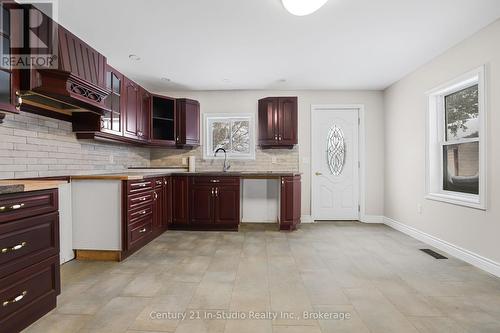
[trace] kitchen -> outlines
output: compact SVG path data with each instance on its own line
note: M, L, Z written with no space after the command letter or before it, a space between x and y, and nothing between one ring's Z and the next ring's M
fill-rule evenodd
M386 156L398 150L386 139L395 133L408 138L389 125L400 118L385 116L400 101L387 91L420 63L407 55L405 66L389 66L384 48L373 47L379 53L373 65L350 66L363 52L362 44L349 44L358 51L354 57L345 49L333 64L330 57L338 42L348 43L340 36L330 36L316 24L332 24L330 18L345 10L357 14L360 4L325 0L312 15L295 14L286 0L229 3L218 0L219 11L191 0L181 4L153 1L146 7L131 1L112 0L87 6L80 0L64 1L2 1L0 92L0 332L242 332L332 332L338 329L355 332L377 331L390 318L396 318L386 331L423 332L428 320L445 318L434 327L462 328L447 322L457 314L434 299L432 283L451 288L445 277L454 273L461 284L485 281L489 289L478 292L481 297L497 296L496 266L468 255L388 217L387 212L400 212L389 203L408 198L405 191L388 192L396 166ZM430 244L449 258L440 276L432 257L418 252ZM402 206L405 212L416 210L419 220L433 207L418 195L416 201ZM429 59L440 56L432 47L433 36L421 42ZM259 27L246 12L260 13L265 7L267 22ZM374 307L364 304L376 299L386 313L373 319ZM461 41L479 28L470 25L456 41ZM483 12L477 22L499 25ZM474 78L481 90L484 74L480 68ZM462 290L454 285L452 297L460 297ZM363 37L376 33L364 26ZM403 6L395 11L411 18ZM493 274L485 277L473 265ZM491 4L491 13L500 12L499 6ZM95 25L82 17L96 16ZM476 290L466 289L467 296L476 296ZM450 36L459 29L450 23ZM329 50L321 53L320 39ZM424 20L424 11L413 14ZM101 6L98 13L92 13L92 7ZM468 4L460 8L466 16Z

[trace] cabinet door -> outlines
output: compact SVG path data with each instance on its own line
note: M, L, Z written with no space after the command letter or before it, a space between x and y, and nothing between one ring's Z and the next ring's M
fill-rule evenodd
M121 117L122 105L121 107L122 100L121 96L122 92L123 75L108 65L106 73L106 86L111 92L108 96L105 101L106 108L108 109L101 118L101 129L102 131L120 135L122 131L122 121Z
M153 191L153 227L154 231L157 231L162 229L164 225L164 220L163 222L165 211L164 206L165 202L164 197L164 190L162 185L161 187L157 188ZM163 182L163 180L159 181Z
M165 177L164 180L163 195L164 205L163 203L164 210L162 223L164 228L167 228L168 225L172 223L172 182L171 177Z
M124 120L124 135L131 138L138 138L139 126L139 89L137 85L126 77L124 79L124 92L123 94L125 98L123 114Z
M280 230L294 230L300 222L301 214L301 176L294 176L292 177L281 177L281 198L280 202L281 206L280 211Z
M143 140L147 141L150 139L151 117L151 96L144 88L139 88L140 92L140 98L141 102L140 109L140 113L138 116L138 137Z
M178 99L176 103L176 115L175 119L176 123L176 144L181 145L196 146L200 144L200 107L198 101L186 99Z
M228 186L220 185L216 187L215 200L215 224L233 225L236 226L240 223L240 193L239 186Z
M213 224L214 218L214 200L215 188L214 186L200 185L195 185L191 187L190 194L190 222L193 224Z
M15 92L19 87L19 70L12 69L9 65L2 62L0 65L0 111L5 111L17 113L20 107L19 104L16 109L16 97ZM11 26L17 28L19 24L14 23L10 24L10 15L9 4L3 4L0 7L1 11L0 15L2 19L0 21L0 49L2 57L9 57L11 53L11 35L15 32L11 30ZM0 113L0 123L1 123L4 115Z
M279 98L278 103L278 137L279 145L293 145L297 144L297 97L285 97L283 98Z
M172 177L172 224L177 225L184 225L189 223L188 212L189 209L188 204L188 177L184 176L180 176L178 177Z
M258 119L259 127L259 145L276 145L278 142L278 100L277 98L266 98L259 101Z

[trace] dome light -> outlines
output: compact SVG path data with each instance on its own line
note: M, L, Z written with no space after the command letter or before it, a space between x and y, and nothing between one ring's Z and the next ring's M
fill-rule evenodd
M311 14L321 8L328 0L282 0L282 3L286 10L292 14L298 16L303 16Z

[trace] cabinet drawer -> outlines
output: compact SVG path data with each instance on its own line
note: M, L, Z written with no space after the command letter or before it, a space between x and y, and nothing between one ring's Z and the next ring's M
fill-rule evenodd
M240 177L228 177L226 176L220 177L197 176L192 177L192 184L195 185L215 185L220 184L235 185L239 185L240 181Z
M137 221L153 214L153 207L152 203L147 205L141 206L133 210L129 210L128 213L128 225L130 225L137 222Z
M4 332L17 332L28 326L48 312L56 306L56 297L60 290L59 265L59 256L57 255L1 279L0 280L0 326Z
M0 197L0 223L4 223L10 221L53 212L58 210L58 189L48 190L2 195Z
M59 225L58 221L59 217L58 213L54 212L40 216L33 217L7 223L0 225L0 278L35 263L55 255L59 254Z
M143 180L139 181L128 181L127 184L127 192L129 195L139 193L150 191L152 190L154 186L152 180Z
M131 196L128 196L128 209L130 210L147 204L151 204L153 201L153 193L149 192L150 193L144 193Z
M130 226L129 237L129 246L133 246L134 244L148 236L152 233L152 217L149 217L145 219L138 222L133 225Z

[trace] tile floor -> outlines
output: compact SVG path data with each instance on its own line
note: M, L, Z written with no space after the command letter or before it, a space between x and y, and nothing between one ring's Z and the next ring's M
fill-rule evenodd
M27 332L111 332L244 333L260 333L399 332L453 332L500 332L500 279L456 259L437 260L417 250L429 246L382 225L369 225L353 222L336 222L302 225L299 231L292 233L277 232L265 225L243 225L239 233L221 232L191 232L169 231L122 263L70 262L62 266L62 291L56 309L28 328ZM307 319L303 313L314 315L344 316L343 319ZM275 320L257 319L257 314L266 315L277 314ZM243 316L252 315L252 319L217 318L221 316Z

